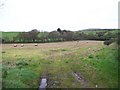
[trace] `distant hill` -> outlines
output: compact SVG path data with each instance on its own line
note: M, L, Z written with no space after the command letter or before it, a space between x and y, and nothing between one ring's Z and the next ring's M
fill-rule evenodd
M118 29L85 29L81 30L78 31L111 31L120 30Z

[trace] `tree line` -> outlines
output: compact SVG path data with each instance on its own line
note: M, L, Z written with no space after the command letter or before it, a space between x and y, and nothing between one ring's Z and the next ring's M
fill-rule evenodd
M38 43L53 42L69 41L85 40L98 40L107 41L111 41L109 40L113 41L118 38L118 34L120 33L112 33L111 30L100 30L96 32L92 33L94 32L86 33L90 31L75 31L65 30L61 30L59 27L56 31L46 32L41 32L36 29L34 29L28 32L19 32L15 37L14 36L12 40L9 40L9 38L0 38L1 42L4 43Z

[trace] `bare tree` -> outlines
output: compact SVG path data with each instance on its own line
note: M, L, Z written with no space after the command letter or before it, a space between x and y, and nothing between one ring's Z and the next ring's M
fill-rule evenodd
M39 32L37 29L34 29L29 32L30 39L34 42L36 41L34 40L38 40L38 36Z
M54 41L59 41L60 39L60 33L57 31L53 31L49 33L48 37Z

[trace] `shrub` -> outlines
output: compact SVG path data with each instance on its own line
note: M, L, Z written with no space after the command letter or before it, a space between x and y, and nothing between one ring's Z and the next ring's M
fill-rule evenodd
M112 39L111 39L109 40L105 40L104 43L105 45L109 45L114 42L113 41Z

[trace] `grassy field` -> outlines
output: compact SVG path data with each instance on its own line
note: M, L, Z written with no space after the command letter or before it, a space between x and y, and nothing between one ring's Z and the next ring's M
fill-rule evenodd
M2 37L4 39L14 40L12 39L17 36L20 32L2 32L2 36L1 34L0 39ZM40 32L38 36L39 37L46 36L48 34L45 32ZM0 31L0 33L1 33L1 32Z
M2 70L3 78L3 87L6 88L37 88L39 85L40 77L45 73L49 74L48 75L48 88L85 88L83 87L95 88L97 84L98 88L114 88L118 87L118 65L117 54L118 56L117 48L114 43L109 46L105 46L102 41L78 41L80 42L75 41L71 42L64 42L52 43L38 44L38 46L34 46L34 44L25 44L24 47L20 47L19 43L17 47L13 47L13 44L3 44L2 57L3 59L1 63L3 64L3 72ZM83 76L85 81L84 85L75 78L72 74L74 72L80 73Z
M17 36L19 32L2 32L2 38L9 38L7 39L12 40L14 39L12 38Z

